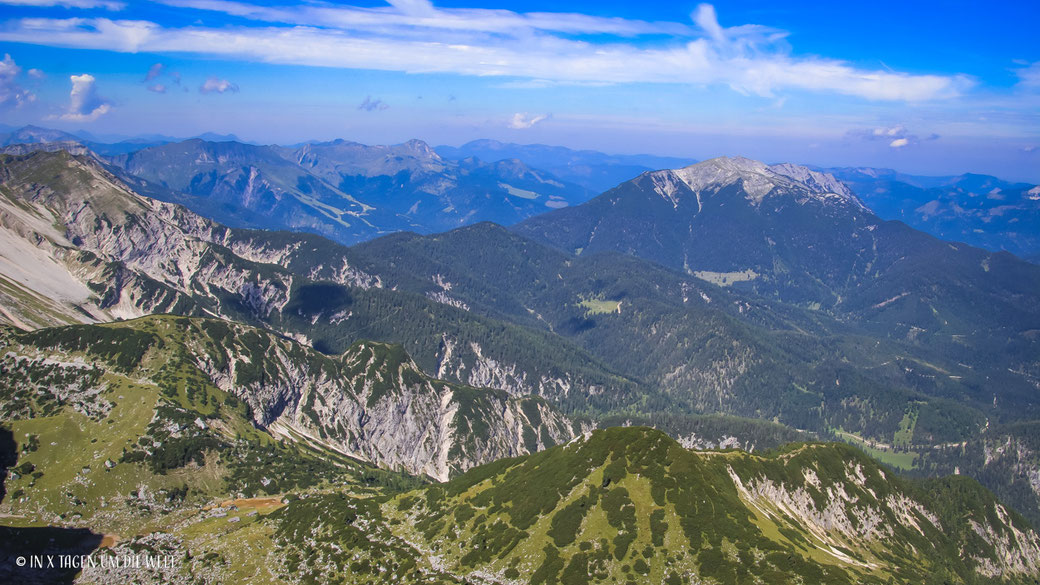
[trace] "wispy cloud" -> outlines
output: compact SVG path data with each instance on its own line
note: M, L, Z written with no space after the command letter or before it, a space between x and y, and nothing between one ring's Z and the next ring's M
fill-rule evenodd
M697 86L723 84L741 93L766 96L789 90L844 94L871 100L916 101L957 97L975 84L968 76L922 75L860 68L836 59L794 55L782 31L754 24L721 27L713 7L704 3L692 14L692 23L656 22L565 13L520 13L506 10L440 9L422 0L401 0L386 8L310 5L295 7L267 7L223 0L165 0L171 6L215 11L260 23L253 26L167 28L151 22L100 18L26 19L11 21L0 34L0 40L128 52L190 53L274 63L424 73L451 73L475 76L496 76L569 83L677 83ZM637 38L646 35L667 35L671 41L647 44ZM577 35L600 35L593 41L572 38Z
M1019 78L1019 86L1024 88L1035 89L1040 89L1040 61L1038 61L1020 69L1016 70L1016 74Z
M98 8L115 11L122 10L127 5L123 2L104 0L0 0L0 5L32 6L35 7L58 7L88 9Z
M111 111L111 104L99 96L96 91L96 80L91 74L70 75L72 86L70 94L70 102L66 112L60 115L51 117L67 121L90 122Z
M847 135L853 138L871 141L878 141L887 142L889 147L897 149L927 141L935 140L941 137L937 134L928 134L923 137L909 132L906 127L901 124L897 124L892 126L877 127L869 129L858 129L847 132Z
M171 71L164 63L155 63L149 68L141 82L146 85L146 89L154 93L165 94L170 88L170 84L159 81L161 78L165 77L172 81L173 85L181 86L181 76L179 72ZM200 92L207 93L210 91L237 91L237 87L232 84L224 90L220 90L222 80L211 78L200 88ZM207 84L211 84L211 80L214 80L207 91L203 91ZM183 91L189 91L186 87Z
M399 10L404 14L420 16L430 16L436 13L430 0L387 0L388 3Z
M17 82L21 69L12 58L9 54L5 54L3 59L0 63L0 106L11 105L20 106L35 100L35 94L21 87Z
M894 125L896 126L875 128L870 132L872 136L879 137L883 137L902 136L906 134L906 128L901 125Z
M199 92L204 94L215 93L223 94L228 92L232 93L236 93L239 91L239 87L235 84L227 80L211 76L199 87Z
M380 99L372 100L371 96L367 96L357 109L359 110L371 112L372 111L379 111L388 109L390 106Z
M162 75L165 66L161 63L154 63L149 69L144 78L144 81L147 82L152 81Z
M515 113L508 124L509 128L516 129L525 129L530 128L539 123L549 118L549 114L532 115L526 112L524 113Z
M157 0L169 6L219 12L260 22L337 28L346 30L361 29L382 33L391 33L402 27L471 33L490 33L520 36L536 31L572 34L599 34L629 37L652 34L660 34L693 37L697 32L688 24L669 22L658 22L570 13L520 13L508 10L471 8L439 9L426 0L391 0L388 7L365 7L321 5L285 7L273 6L259 6L231 0Z

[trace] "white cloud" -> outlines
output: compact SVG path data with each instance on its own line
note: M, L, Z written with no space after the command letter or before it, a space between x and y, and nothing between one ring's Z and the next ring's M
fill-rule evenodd
M0 0L0 4L23 6L46 7L54 7L77 8L86 9L99 8L116 11L121 10L127 6L123 2L104 0Z
M34 101L36 96L31 92L21 87L17 82L17 78L21 72L21 68L16 63L9 54L5 54L3 59L0 63L0 106L11 104L18 106Z
M97 95L95 84L96 80L91 74L71 75L72 88L70 95L70 102L66 113L56 116L51 116L62 120L84 122L90 122L107 113L111 110L111 104Z
M517 36L534 31L572 33L609 34L629 37L648 34L667 34L691 37L696 33L687 23L653 22L570 13L521 13L498 9L438 9L425 0L395 0L388 3L393 6L381 8L321 5L286 7L257 6L230 0L156 0L171 6L219 12L262 22L373 31L381 28L384 32L399 28L408 27L430 30L501 33Z
M726 43L726 34L718 22L716 12L713 5L707 4L700 4L694 12L692 16L695 23L703 30L715 41L719 43Z
M548 114L533 115L526 113L515 113L509 122L508 127L514 129L525 129L530 128L539 123L549 118Z
M167 88L164 84L160 83L156 83L147 86L147 89L153 92L162 94L167 92Z
M899 148L907 146L909 143L909 138L898 138L890 142L889 146L893 148Z
M744 94L772 96L779 91L797 90L844 94L872 100L917 101L955 97L975 84L967 76L923 75L863 69L838 60L809 56L794 56L785 40L786 32L758 25L720 26L713 6L701 5L692 16L694 23L656 22L565 13L520 13L506 10L440 9L422 0L401 0L386 8L365 8L322 4L293 7L266 7L222 0L164 0L168 5L214 11L275 25L165 28L151 22L103 19L26 19L11 21L0 34L1 41L132 52L189 53L273 63L423 73L449 73L477 76L500 76L564 83L676 83L693 85L724 84ZM668 35L670 41L645 44L632 39L644 35ZM595 42L572 38L576 34L599 35Z
M875 136L882 137L903 136L906 132L905 126L900 125L894 125L896 126L888 127L876 128L871 132Z
M211 76L199 87L199 92L204 94L213 93L225 93L227 92L236 93L240 90L237 85L226 80Z
M41 70L36 68L32 68L27 71L27 73L31 78L39 80L40 79L44 79L47 75Z

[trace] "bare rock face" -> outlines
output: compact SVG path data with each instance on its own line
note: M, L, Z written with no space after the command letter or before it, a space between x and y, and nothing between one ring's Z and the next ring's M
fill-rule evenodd
M441 353L438 361L437 378L459 380L471 386L501 389L514 396L532 394L553 400L565 397L577 383L567 376L555 377L544 375L535 379L515 364L496 359L488 355L479 343L473 342L462 344L448 335L443 335ZM596 386L588 386L582 390L594 394L597 390Z
M231 296L262 319L286 304L295 275L280 266L295 251L292 243L276 249L262 239L238 239L231 230L176 205L141 196L90 158L72 156L65 152L35 152L25 156L4 158L0 180L10 193L0 201L0 221L9 250L0 266L0 275L27 298L8 293L7 320L31 327L76 322L94 322L166 312L231 316L223 302ZM311 269L315 277L345 285L368 287L379 286L379 281L339 259L336 266L314 265ZM41 316L30 300L53 307ZM36 257L37 265L25 262L25 255Z
M745 467L729 466L728 472L743 502L759 516L779 524L790 522L807 531L820 545L820 550L837 562L869 570L883 566L884 560L869 553L849 554L853 550L866 551L919 538L929 542L948 537L962 539L961 558L969 559L974 571L985 578L1004 581L1036 575L1040 569L1040 536L1019 517L1015 517L998 501L969 480L937 480L931 496L924 497L919 488L904 487L901 478L887 474L876 465L834 457L819 446L809 445L779 456L780 468L751 471ZM951 502L955 500L963 507L951 514Z
M23 155L39 151L53 152L60 151L64 151L75 155L94 156L88 148L76 141L69 140L64 141L30 144L20 143L7 145L0 148L0 154L19 155Z
M230 329L219 356L209 354L201 340L195 347L196 365L219 387L249 403L256 424L288 439L306 441L389 468L428 476L441 481L475 466L498 459L531 453L572 439L576 431L572 423L542 399L529 396L511 396L503 391L452 384L427 377L399 346L361 341L337 358L326 357L297 344L248 327L220 323Z

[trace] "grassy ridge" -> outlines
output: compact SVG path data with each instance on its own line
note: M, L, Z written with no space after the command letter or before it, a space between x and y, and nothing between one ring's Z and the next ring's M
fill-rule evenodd
M330 495L288 505L270 520L280 522L278 547L288 554L308 549L310 564L301 564L308 581L374 583L383 574L399 582L457 582L474 573L501 582L544 583L877 583L1033 583L1035 567L1022 574L1008 568L1038 540L1019 517L1004 511L988 492L967 478L915 483L888 475L872 460L851 447L835 444L794 444L759 457L739 452L690 452L660 432L641 428L613 428L534 455L498 461L475 469L451 481L372 502ZM983 537L976 527L987 527L1017 545L1006 549L999 538ZM374 557L369 542L377 542L388 552ZM989 566L1003 566L1004 577L988 575ZM356 528L363 525L372 537L365 543Z

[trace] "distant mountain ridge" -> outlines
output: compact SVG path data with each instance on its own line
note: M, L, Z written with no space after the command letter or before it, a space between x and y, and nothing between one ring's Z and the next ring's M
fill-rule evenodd
M535 144L525 145L482 139L469 142L459 147L439 146L434 149L443 157L457 160L474 157L489 161L508 159L518 159L533 167L546 170L563 179L580 185L596 193L609 189L646 171L684 166L695 162L689 159L650 155L612 155L592 150L575 150L564 147Z
M172 200L235 227L255 227L267 229L292 229L316 233L341 241L358 241L380 233L381 228L368 219L375 209L307 172L284 158L271 147L250 145L234 142L210 142L199 139L152 147L112 158L112 163L132 176L161 186L173 192ZM383 214L379 216L384 229L391 230L409 227L403 219Z
M29 125L0 133L0 147L6 147L22 144L30 144L43 145L53 143L73 143L80 144L98 154L108 156L123 154L146 147L159 145L172 141L169 137L154 136L120 140L112 142L107 142L88 133L82 132L71 133Z
M420 232L442 231L481 221L509 224L545 211L586 201L593 193L577 185L566 183L544 171L535 170L515 159L490 162L471 157L458 161L445 160L424 142L416 140L393 146L368 146L357 143L338 140L332 142L307 144L295 149L279 148L280 154L328 183L371 203L376 208L405 218Z
M209 131L197 135L176 137L162 134L139 134L131 136L119 134L96 134L82 129L69 132L37 126L32 124L17 127L0 124L0 145L23 143L35 143L39 144L48 142L75 141L91 146L98 154L124 154L136 145L137 149L166 143L179 142L196 138L212 142L233 141L255 145L259 143L244 140L232 133L222 134Z
M214 143L198 139L152 147L110 159L132 176L154 183L190 197L174 196L173 200L232 226L309 231L348 244L403 229L431 233L481 221L493 221L510 224L543 211L579 203L592 195L581 187L570 185L515 161L487 163L470 158L460 162L444 161L423 142L415 140L397 146L370 146L343 141L307 144L296 149L225 142Z
M180 142L127 141L115 144L97 143L69 133L30 126L0 136L0 153L24 154L37 150L66 150L75 154L94 153L121 170L122 178L152 197L181 204L234 227L307 231L349 244L403 229L431 233L483 221L511 224L544 211L581 203L594 194L584 187L558 179L546 171L533 169L516 159L485 162L472 157L459 161L443 160L423 141L413 140L400 145L370 146L341 140L290 147L268 146L240 143L232 136L208 135Z
M1026 183L1011 183L992 176L973 174L945 177L922 177L903 174L887 169L855 168L826 169L847 184L880 218L900 221L942 239L961 242L995 251L1006 250L1022 258L1035 262L1040 252L1040 186Z

